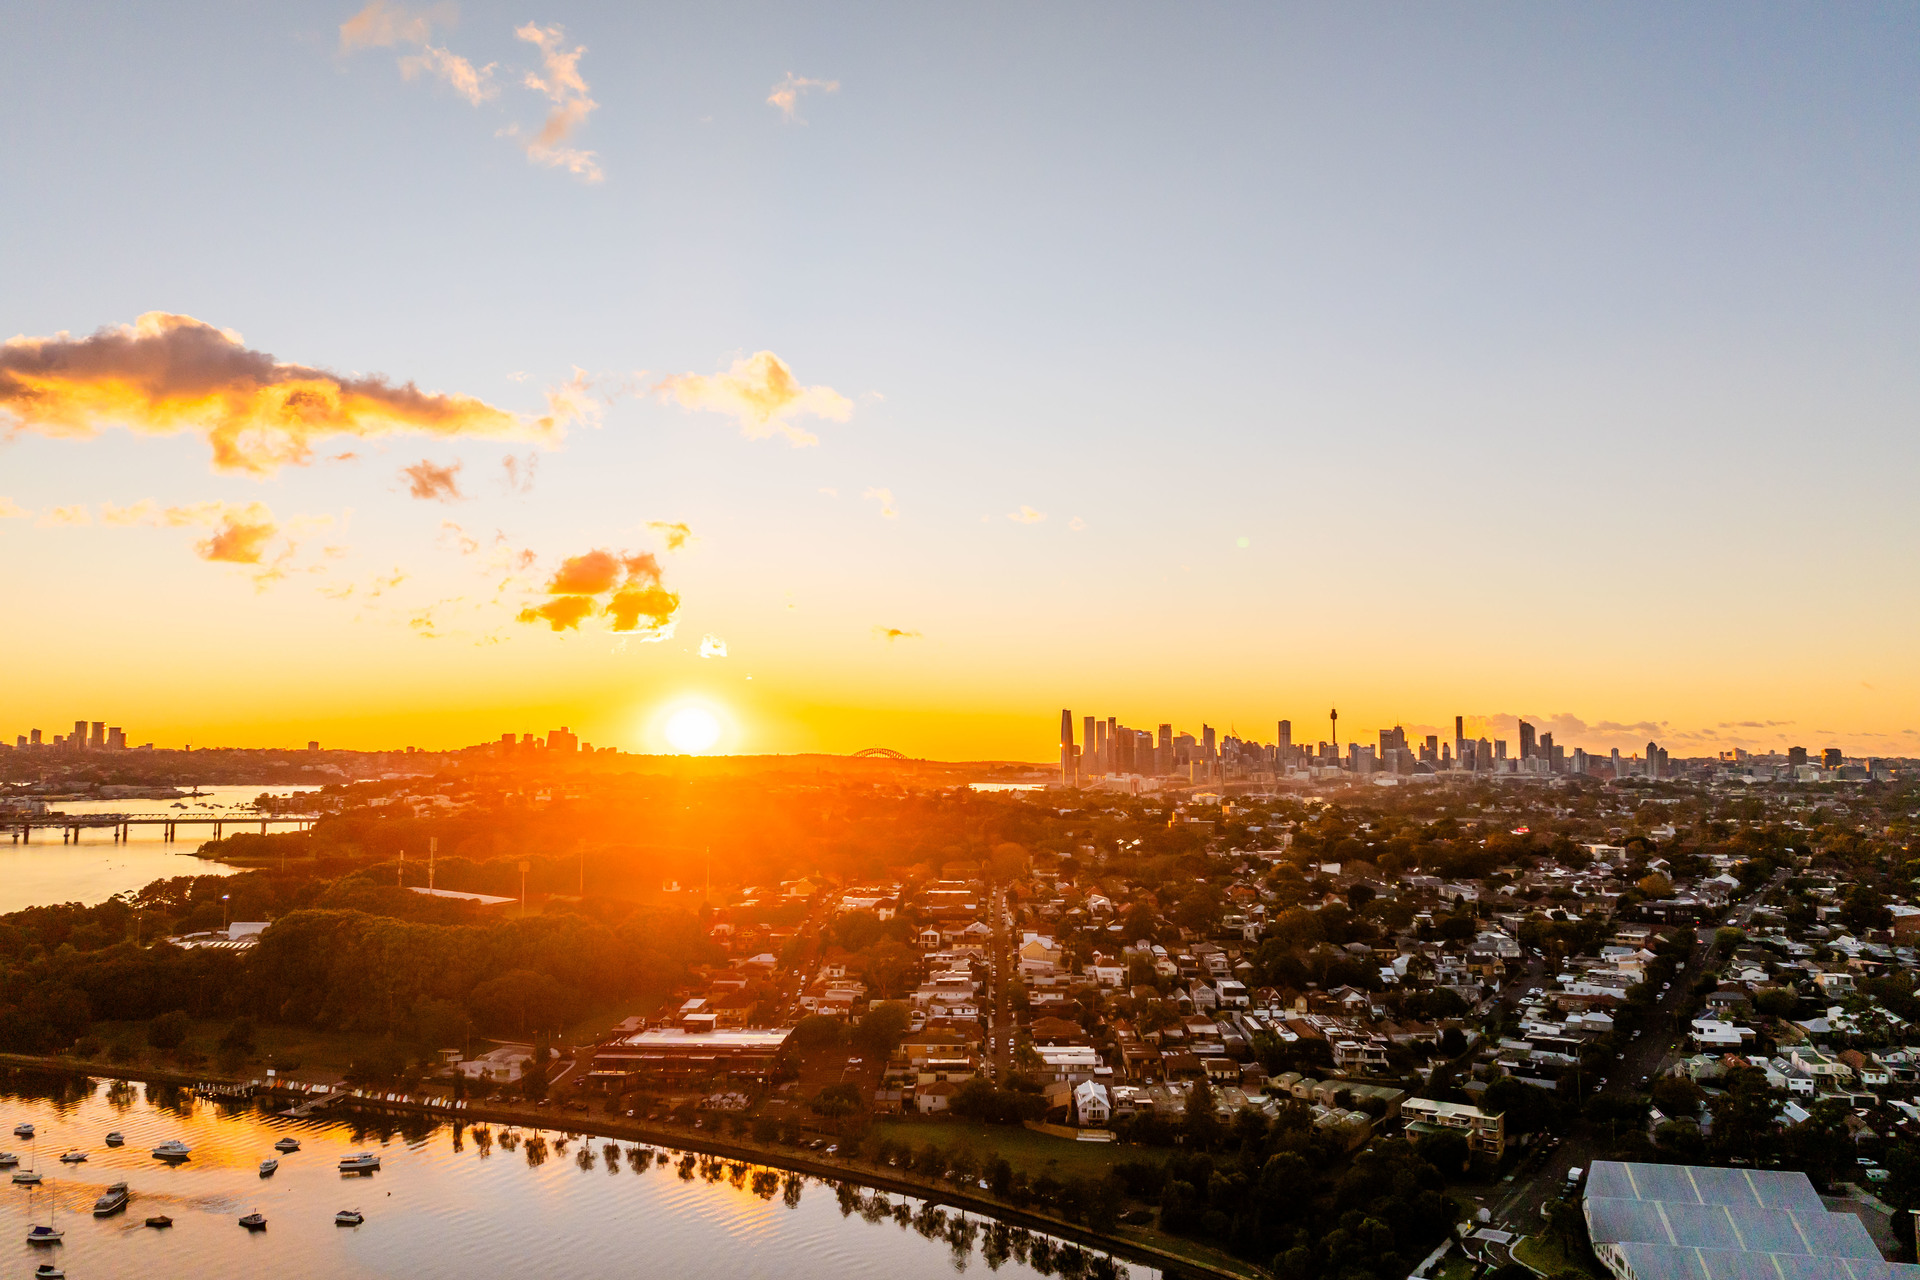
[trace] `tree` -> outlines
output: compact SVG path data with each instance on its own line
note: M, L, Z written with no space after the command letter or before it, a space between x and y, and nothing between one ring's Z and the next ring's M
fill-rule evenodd
M244 1016L234 1020L223 1035L218 1047L218 1060L223 1070L233 1072L238 1070L255 1050L255 1026L253 1018Z
M840 1019L829 1015L815 1014L801 1018L795 1026L790 1038L791 1043L801 1049L815 1049L830 1048L844 1042L846 1035L846 1027Z
M495 1029L520 1034L558 1029L568 1021L574 1002L569 993L545 973L525 968L512 970L475 987L468 1000L479 1020Z
M1695 1120L1706 1095L1695 1082L1684 1076L1666 1075L1653 1082L1651 1093L1654 1105L1670 1120Z
M150 1022L147 1033L148 1042L152 1047L165 1051L176 1050L183 1044L190 1029L190 1021L185 1011L177 1009L159 1015Z
M886 1001L871 1006L851 1035L854 1043L868 1059L883 1061L889 1057L902 1040L910 1021L910 1012L905 1004L895 1001Z
M852 1081L843 1081L825 1086L809 1105L816 1113L829 1118L836 1119L851 1115L863 1108L863 1099L859 1086Z

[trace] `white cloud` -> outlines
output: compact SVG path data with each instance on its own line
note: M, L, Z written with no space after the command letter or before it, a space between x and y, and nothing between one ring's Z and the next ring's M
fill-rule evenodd
M1031 524L1042 522L1047 518L1045 514L1024 503L1017 512L1008 513L1007 519L1016 523Z
M728 658L728 650L726 642L722 639L712 634L706 634L701 640L698 655L702 658Z
M891 519L896 519L899 513L894 504L894 497L889 489L881 488L867 488L862 495L863 499L874 500L880 504L879 514L884 518Z

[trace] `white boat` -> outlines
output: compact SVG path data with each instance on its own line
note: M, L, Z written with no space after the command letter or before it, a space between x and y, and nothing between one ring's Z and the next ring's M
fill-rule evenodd
M33 1169L16 1171L12 1176L12 1183L16 1185L39 1185L42 1181L42 1175Z
M69 1151L58 1157L62 1163L75 1164L86 1162L88 1158L87 1153L79 1151Z
M27 1242L32 1245L50 1244L58 1242L63 1239L64 1232L56 1227L44 1225L34 1225L30 1230L27 1236Z
M9 1152L0 1152L0 1168L10 1168L16 1166L19 1162L19 1158L16 1154Z
M266 1218L260 1213L256 1211L242 1217L238 1220L239 1224L251 1231L262 1230L266 1227Z
M336 1213L335 1219L336 1225L358 1226L364 1222L364 1215L358 1210L344 1209Z
M377 1171L381 1166L380 1157L372 1153L362 1152L352 1156L343 1158L339 1162L338 1167L341 1172L368 1172Z
M104 1138L105 1144L111 1147L117 1147L123 1145L125 1141L124 1135L117 1131L107 1133Z
M153 1148L151 1155L156 1158L164 1160L175 1161L185 1160L189 1158L191 1149L178 1139L170 1139Z
M300 1142L290 1137L284 1137L274 1144L275 1149L284 1153L294 1152L300 1150Z
M23 1122L15 1127L13 1131L14 1135L25 1138L30 1138L34 1136L35 1129L33 1124Z
M270 1158L260 1162L259 1169L259 1173L261 1177L271 1176L277 1169L279 1163L277 1159Z
M127 1183L119 1182L110 1185L94 1203L92 1213L97 1217L108 1216L125 1207L130 1198Z
M36 1280L65 1280L65 1271L54 1264L44 1263L37 1267L33 1274Z

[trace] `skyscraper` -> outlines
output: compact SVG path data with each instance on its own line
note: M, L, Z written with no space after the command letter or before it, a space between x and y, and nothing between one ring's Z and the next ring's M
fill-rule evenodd
M1614 778L1619 779L1623 777L1620 753L1618 748L1612 748L1610 759Z
M1060 722L1060 755L1061 779L1062 786L1073 786L1076 780L1074 774L1074 757L1073 718L1070 709L1063 709Z
M1455 721L1454 754L1456 761L1463 759L1466 754L1466 740L1464 736L1464 717L1457 715Z
M84 720L75 721L74 732L67 737L66 745L68 750L77 752L86 750L88 722Z
M1797 746L1788 748L1787 756L1789 765L1796 767L1803 766L1808 763L1808 752L1806 748ZM38 743L38 731L35 731L35 742Z
M1289 719L1278 720L1277 731L1277 744L1283 751L1290 751L1293 745L1291 723Z
M1535 757L1537 750L1534 726L1521 720L1518 724L1519 743L1520 743L1519 757L1522 761Z
M1661 775L1659 760L1659 748L1656 742L1648 741L1646 748L1646 776L1653 779L1658 779Z
M1080 772L1084 775L1101 773L1096 746L1096 718L1090 715L1083 717L1081 747L1081 768Z

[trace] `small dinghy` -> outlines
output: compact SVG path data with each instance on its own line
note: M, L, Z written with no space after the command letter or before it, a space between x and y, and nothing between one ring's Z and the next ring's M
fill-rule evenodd
M300 1150L300 1143L292 1137L284 1137L274 1144L275 1149L284 1153L291 1153Z
M50 1263L43 1263L38 1266L33 1274L36 1280L64 1280L66 1274L62 1268Z
M356 1209L344 1209L336 1213L335 1218L336 1225L357 1226L364 1222L364 1215Z
M104 1140L106 1145L113 1147L117 1147L123 1145L125 1141L124 1135L117 1131L106 1133Z
M68 1164L76 1164L85 1162L89 1159L87 1153L75 1150L70 1150L59 1157L60 1162Z
M173 1224L173 1220L167 1215L154 1215L145 1219L145 1226L151 1228L170 1228Z
M263 1214L256 1211L238 1219L238 1224L251 1231L263 1230L266 1226L266 1220Z

